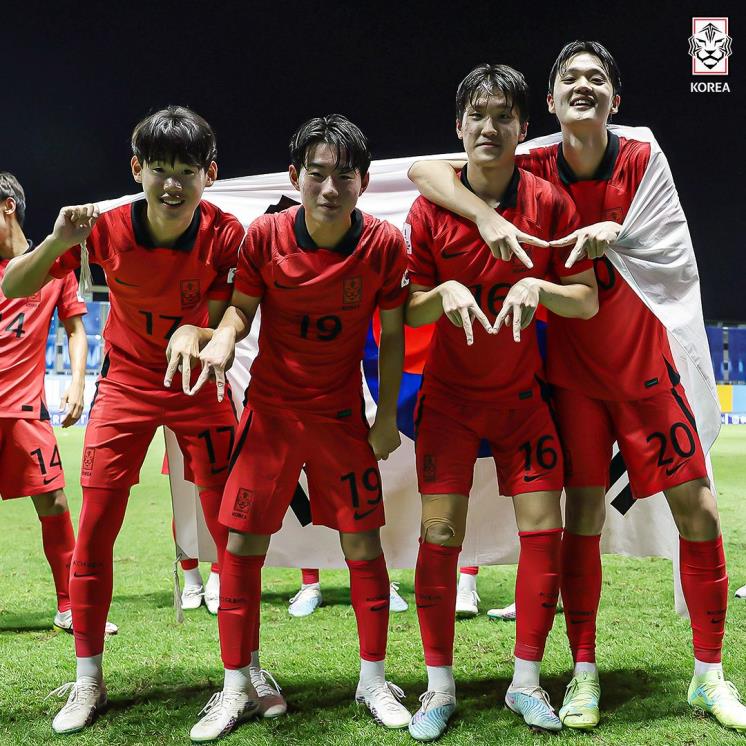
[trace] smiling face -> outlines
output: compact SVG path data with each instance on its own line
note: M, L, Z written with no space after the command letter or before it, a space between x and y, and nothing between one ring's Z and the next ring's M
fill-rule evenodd
M206 187L211 186L217 177L217 165L213 160L206 170L201 167L183 162L177 159L173 162L156 160L151 162L147 161L142 165L135 155L131 162L133 176L136 182L141 183L148 206L148 215L159 220L168 221L190 221Z
M319 225L348 224L359 197L368 186L368 173L362 178L358 169L345 168L335 147L321 141L308 147L304 164L299 171L293 164L288 168L292 183L299 191L307 219Z
M570 58L564 67L558 71L553 86L553 90L547 97L549 111L556 115L562 127L572 129L605 128L610 115L618 112L621 96L615 95L609 75L599 58L587 52L582 52Z
M461 120L456 123L457 135L463 142L469 163L481 167L496 167L513 165L517 144L525 139L527 130L527 122L521 123L519 113L516 106L512 106L501 91L496 90L491 95L478 98L466 106Z

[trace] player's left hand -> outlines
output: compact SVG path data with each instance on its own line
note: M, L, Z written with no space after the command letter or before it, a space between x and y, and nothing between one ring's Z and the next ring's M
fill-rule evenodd
M72 425L79 420L82 415L84 408L84 384L73 382L60 399L60 410L66 415L62 421L61 426L66 428Z
M493 327L498 333L503 325L508 326L512 324L514 341L519 342L521 338L520 334L522 330L529 326L534 317L540 301L540 286L536 278L525 278L512 286L494 323Z
M398 448L401 444L401 437L396 422L395 418L381 418L377 417L369 432L368 441L375 454L376 460L386 460L390 454Z
M202 366L202 370L195 384L188 393L194 395L199 391L207 380L211 377L215 379L218 401L222 402L225 395L226 379L226 372L232 365L235 353L235 331L230 327L222 327L213 332L212 338L199 355L199 360Z
M609 247L615 243L623 226L613 221L604 221L577 230L563 238L555 240L549 242L551 247L556 248L573 245L574 247L565 263L565 268L571 268L584 254L590 259L595 259L603 256Z
M166 351L168 365L164 380L164 387L170 387L177 370L182 370L182 389L185 394L189 393L191 378L191 372L193 364L197 363L199 358L199 332L198 327L191 325L183 325L177 329L170 339Z

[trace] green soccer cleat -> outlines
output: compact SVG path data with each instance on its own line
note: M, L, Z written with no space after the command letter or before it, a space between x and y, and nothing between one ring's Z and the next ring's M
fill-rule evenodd
M746 731L746 708L736 687L732 682L726 680L722 671L711 671L700 676L693 677L688 690L688 702L693 708L702 710L710 714L723 726L742 732Z
M559 711L559 718L566 727L577 729L592 729L599 723L600 717L599 703L600 699L600 688L598 674L590 672L581 672L574 676L567 686L563 704Z

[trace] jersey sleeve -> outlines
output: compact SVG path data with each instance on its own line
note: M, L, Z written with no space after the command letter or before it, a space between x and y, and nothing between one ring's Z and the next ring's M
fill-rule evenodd
M49 274L56 279L60 279L65 277L80 267L80 259L81 251L80 246L74 246L56 259L50 267Z
M438 283L437 272L432 251L432 233L430 217L426 209L423 198L419 198L413 203L404 225L404 233L408 258L408 270L411 283L427 287L435 287Z
M70 272L62 279L63 285L62 290L56 305L58 315L60 320L65 320L77 316L81 316L87 313L87 306L78 293L78 284L74 276Z
M401 306L406 300L408 296L408 266L405 241L400 232L392 226L390 230L391 238L387 253L382 286L378 298L378 305L383 311Z
M553 186L553 216L550 240L556 240L567 236L581 227L580 220L576 207L568 195ZM593 268L593 262L585 256L568 268L564 266L575 245L570 245L553 249L552 268L558 278L576 275Z
M226 215L226 220L218 235L214 255L215 268L217 275L208 289L206 294L207 300L230 300L237 266L239 251L244 235L244 230L239 220L231 215Z
M264 295L266 289L266 285L261 275L261 269L264 263L265 249L270 240L269 225L263 216L251 223L248 228L239 252L234 284L235 289L244 294L254 297L260 297Z

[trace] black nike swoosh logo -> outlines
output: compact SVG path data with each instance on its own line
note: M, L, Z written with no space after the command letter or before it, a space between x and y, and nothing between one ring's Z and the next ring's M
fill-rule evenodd
M466 254L467 250L449 252L447 249L442 249L441 254L442 258L447 259L454 258Z
M274 286L279 289L298 289L298 286L291 286L285 285L278 283L275 279L274 284Z
M47 479L43 479L43 484L46 485L50 484L52 482L56 479L57 479L59 475L55 476L54 476Z
M547 476L548 472L547 473L543 473L538 475L528 476L524 476L523 478L525 482L532 482L543 477Z
M361 520L376 511L378 506L377 506L373 508L372 509L362 513L358 513L357 510L354 514L354 519L357 520Z
M81 574L74 572L73 575L74 578L82 578L93 577L98 575L97 573L93 573Z
M431 608L436 606L438 604L416 604L416 608L420 609Z
M225 470L227 469L227 465L222 467L218 468L211 467L211 474L214 475L220 473Z
M141 287L138 285L132 284L115 277L114 279L115 283L130 287Z
M377 606L370 607L370 611L375 612L383 611L384 610L390 607L388 601L387 603L381 604Z
M668 469L668 467L665 471L666 475L670 476L671 475L672 475L677 471L688 463L689 459L687 459L676 466L672 468Z
M724 620L724 616L723 618L717 619L712 619L709 621L713 624L719 624L723 622Z

